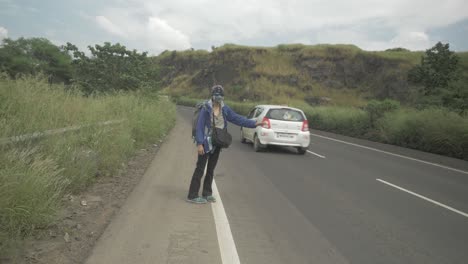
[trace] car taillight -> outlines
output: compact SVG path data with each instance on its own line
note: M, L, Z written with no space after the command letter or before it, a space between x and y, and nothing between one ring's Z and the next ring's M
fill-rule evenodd
M302 131L305 132L309 131L309 129L308 120L304 120L303 122Z
M261 126L264 128L269 129L271 128L271 124L269 119L265 117L264 117L262 121L264 124Z

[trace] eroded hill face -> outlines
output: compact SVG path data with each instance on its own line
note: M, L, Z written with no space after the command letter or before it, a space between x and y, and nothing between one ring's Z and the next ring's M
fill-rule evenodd
M330 103L350 105L361 105L365 99L374 98L379 99L390 98L403 102L407 102L416 96L416 88L411 86L407 80L407 74L410 68L419 63L423 53L398 49L390 51L376 52L368 52L351 45L318 45L314 46L294 45L280 45L274 48L248 47L232 45L225 45L219 48L215 48L212 52L202 51L165 52L154 59L161 67L165 91L173 95L179 96L204 97L208 95L208 88L215 83L223 84L226 88L228 96L235 100L251 100L282 101L293 98L299 100L304 100L313 105Z

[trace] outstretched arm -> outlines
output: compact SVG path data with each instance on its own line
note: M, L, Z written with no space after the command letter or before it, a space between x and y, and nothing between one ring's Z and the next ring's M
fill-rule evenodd
M254 128L258 125L261 125L261 121L260 123L258 123L254 120L247 119L247 118L236 113L230 108L226 106L227 110L226 111L226 117L228 121L233 123L239 126L250 128Z

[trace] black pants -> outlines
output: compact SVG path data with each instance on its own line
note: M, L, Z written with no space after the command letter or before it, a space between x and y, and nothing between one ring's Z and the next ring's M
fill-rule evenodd
M198 155L198 159L197 161L196 168L193 174L189 190L188 199L192 199L198 197L200 187L201 179L203 176L206 164L208 163L206 174L204 181L203 186L202 196L208 196L212 195L212 184L213 180L214 172L219 156L221 149L217 148L211 153L202 155Z

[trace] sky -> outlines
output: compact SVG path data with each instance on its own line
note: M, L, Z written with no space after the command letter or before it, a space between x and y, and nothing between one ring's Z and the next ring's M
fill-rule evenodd
M308 44L353 44L365 50L384 50L390 48L401 47L413 50L426 50L439 41L450 44L451 49L459 51L468 51L468 0L462 0L317 0L134 0L0 0L0 38L37 37L44 37L59 45L71 42L83 50L89 45L100 44L104 42L120 43L131 49L135 49L156 55L165 50L205 49L210 51L212 46L220 46L226 43L255 46L275 46L279 44L299 43Z

